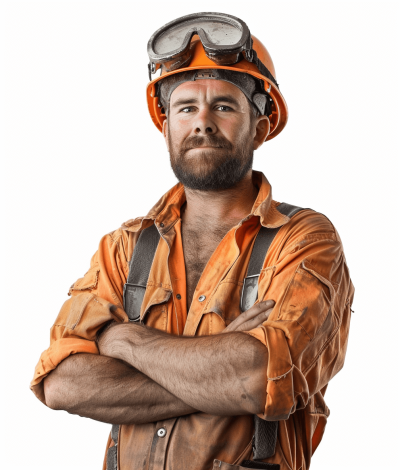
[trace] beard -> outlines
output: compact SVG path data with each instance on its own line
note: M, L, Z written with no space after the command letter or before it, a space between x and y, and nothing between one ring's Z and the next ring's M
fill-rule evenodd
M252 139L241 138L235 148L228 140L221 136L210 135L208 136L191 136L186 139L178 149L174 145L168 127L168 135L170 151L170 161L172 169L176 177L185 187L193 190L210 191L217 191L231 188L242 180L252 167L253 163L253 143ZM216 148L197 152L195 157L190 157L186 154L189 150L202 146L207 146Z

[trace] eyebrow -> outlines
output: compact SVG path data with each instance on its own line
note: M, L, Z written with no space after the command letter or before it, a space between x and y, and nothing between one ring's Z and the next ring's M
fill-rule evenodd
M219 95L213 99L211 104L215 104L217 102L221 102L228 103L236 105L238 105L238 102L233 96L229 95ZM176 101L171 107L174 108L182 106L195 104L199 102L197 98L181 98Z

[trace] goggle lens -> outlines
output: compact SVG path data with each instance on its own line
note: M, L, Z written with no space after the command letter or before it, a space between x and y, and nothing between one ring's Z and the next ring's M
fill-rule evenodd
M187 47L187 39L191 39L194 34L199 34L200 30L206 38L208 43L219 46L230 46L235 45L240 42L244 31L233 25L220 21L214 21L211 19L203 19L201 20L193 20L174 26L156 37L153 43L153 48L155 53L161 55L170 53L178 49Z
M236 63L239 59L239 55L242 51L251 47L251 39L250 32L246 24L238 18L229 15L218 13L199 13L182 17L167 24L155 32L149 40L148 49L152 74L162 64L167 71L176 70L188 62L191 56L191 43L193 36L198 35L208 57L219 65L228 65Z

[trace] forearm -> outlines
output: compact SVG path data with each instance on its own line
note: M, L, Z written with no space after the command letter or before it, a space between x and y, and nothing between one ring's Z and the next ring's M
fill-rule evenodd
M46 378L44 386L46 402L52 409L62 409L74 414L113 424L126 424L151 422L188 414L196 411L164 388L142 373L119 360L102 356L87 354L77 354L66 359Z
M112 356L123 360L133 365L139 370L186 403L197 409L211 414L232 415L262 412L265 406L267 349L257 340L241 332L194 338L174 336L138 325L128 324L115 327L116 334L113 340L111 330L108 337L112 344Z

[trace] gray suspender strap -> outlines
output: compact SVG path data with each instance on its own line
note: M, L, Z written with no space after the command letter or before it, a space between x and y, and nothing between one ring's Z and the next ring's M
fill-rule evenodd
M142 231L135 246L133 254L130 262L128 278L124 288L123 296L124 302L124 309L127 314L130 321L138 322L140 318L141 305L142 305L151 268L160 237L159 233L155 224L154 224ZM117 450L119 429L119 425L112 424L111 437L116 445L109 448L107 452L107 463L106 470L117 470Z
M136 322L140 320L140 313L141 307L145 293L148 279L156 250L160 239L160 235L155 223L142 231L136 244L134 250L131 260L127 282L124 287L124 309L127 314L130 321Z
M249 309L256 302L258 293L258 280L266 255L271 244L281 227L278 227L274 229L269 229L265 227L261 227L255 241L250 259L246 278L244 280L241 299L241 311L243 312ZM298 212L304 209L285 203L282 203L276 207L282 214L287 216L290 218Z
M119 425L112 425L111 436L113 440L115 445L111 447L107 450L106 469L107 470L118 470L118 457L117 455L118 443Z
M258 281L268 250L281 227L273 229L269 229L265 227L261 227L254 244L249 263L247 274L243 284L241 302L241 309L243 312L249 309L256 302L258 295ZM253 441L253 460L262 460L274 455L276 445L278 426L278 421L267 421L254 414L255 430ZM281 213L291 218L294 215L304 209L285 203L281 203L277 208ZM251 469L251 461L245 461L241 465ZM268 464L270 469L279 469L279 465L272 464Z

